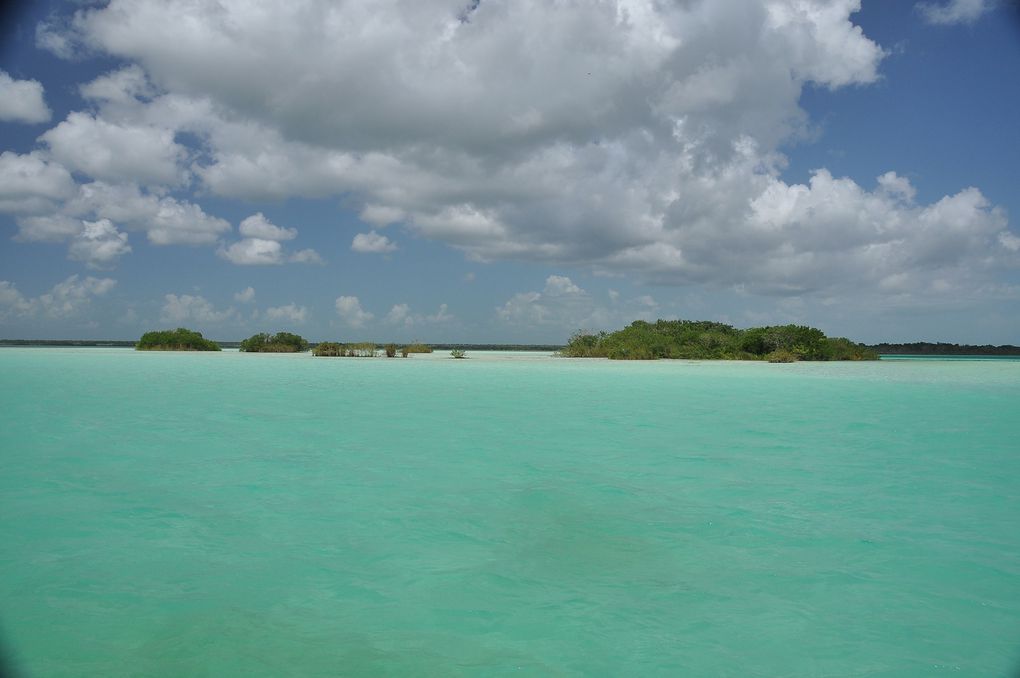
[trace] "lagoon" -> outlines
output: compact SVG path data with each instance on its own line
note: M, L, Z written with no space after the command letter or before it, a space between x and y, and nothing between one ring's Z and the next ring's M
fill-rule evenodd
M896 360L864 363L636 362L554 358L547 354L469 352L469 360L449 360L447 351L401 359L329 359L300 354L147 353L121 349L0 348L0 639L14 666L27 676L529 675L552 676L1003 676L1020 667L1020 420L1020 361Z

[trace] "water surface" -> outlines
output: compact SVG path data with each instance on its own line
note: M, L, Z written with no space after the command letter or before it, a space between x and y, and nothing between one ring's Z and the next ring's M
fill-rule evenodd
M674 361L642 363L559 359L533 354L474 354L460 362L438 354L401 359L315 359L305 355L137 353L128 349L0 349L0 628L4 644L25 676L533 675L544 676L1005 676L1020 665L1020 416L1020 362L914 361L786 365Z

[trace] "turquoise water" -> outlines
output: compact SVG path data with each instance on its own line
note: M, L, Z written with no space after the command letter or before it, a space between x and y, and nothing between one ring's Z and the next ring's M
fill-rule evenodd
M121 349L1 349L0 359L0 639L24 676L938 676L1008 676L1020 664L1020 362L935 361L783 365L666 361L643 364L476 352L465 362L419 355L407 360L318 359L289 355L139 353Z

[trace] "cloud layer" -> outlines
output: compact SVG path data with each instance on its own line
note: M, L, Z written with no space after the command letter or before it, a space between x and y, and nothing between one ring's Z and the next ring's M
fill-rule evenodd
M41 26L38 43L60 55L89 52L110 55L130 63L81 86L86 105L41 135L36 152L0 155L0 209L17 215L20 240L68 242L69 256L95 267L108 267L130 251L128 232L144 232L151 244L213 245L224 260L243 266L322 261L314 250L287 251L298 230L273 224L261 212L241 221L238 240L226 240L231 224L204 212L191 192L240 199L342 198L368 228L350 241L354 253L391 253L398 247L386 228L448 244L480 262L508 259L575 267L663 285L701 285L758 295L891 296L905 300L971 294L1017 266L1020 256L1005 214L973 186L924 204L897 168L863 184L819 167L803 185L783 179L784 150L814 132L798 101L806 85L835 89L876 83L886 51L852 22L860 0L695 0L668 4L650 0L592 0L581 5L533 0L505 3L452 0L381 0L372 3L264 2L256 9L241 2L115 0L102 7L84 6L68 23ZM541 292L522 293L500 308L500 317L538 322L583 297L554 275ZM982 0L919 4L927 21L944 24L971 21L989 8ZM373 319L355 296L340 296L334 304L341 318L355 328ZM0 88L17 86L40 119L43 90L1 74ZM416 317L398 303L385 317L395 324ZM172 306L200 310L200 301L176 299Z

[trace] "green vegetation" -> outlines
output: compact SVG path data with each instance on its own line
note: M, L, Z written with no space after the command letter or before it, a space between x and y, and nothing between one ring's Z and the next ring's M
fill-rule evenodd
M741 330L725 324L711 321L659 320L654 323L636 321L624 329L610 333L576 333L561 352L564 357L606 357L612 359L657 359L662 358L730 360L769 360L773 362L790 362L798 360L874 360L879 358L875 351L844 338L829 338L820 330L806 326L792 325L761 327Z
M457 359L462 359L466 358L466 351L459 349L453 349L450 354L452 358Z
M256 334L240 343L239 350L243 352L259 352L282 353L302 352L308 350L309 344L305 339L298 335L285 332L280 332L274 335L263 333Z
M384 349L385 351L386 357L390 358L395 357L398 350L396 344L390 343L385 345Z
M174 330L152 331L146 332L135 345L135 350L191 351L221 351L220 346L215 342L204 338L201 333L184 328L178 328Z
M410 354L411 353L432 353L434 349L430 346L425 344L419 343L413 343L407 345L403 350Z
M914 342L910 343L882 343L870 346L870 348L881 354L904 355L952 355L975 356L1015 356L1020 355L1020 346L1010 345L963 345L941 342L937 343L927 342Z
M374 357L376 354L376 344L367 342L346 344L333 342L321 342L312 349L312 355L319 357Z

